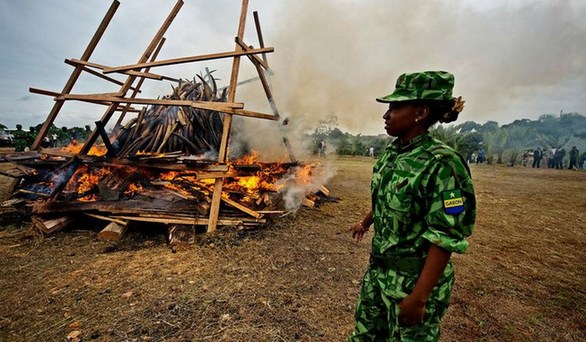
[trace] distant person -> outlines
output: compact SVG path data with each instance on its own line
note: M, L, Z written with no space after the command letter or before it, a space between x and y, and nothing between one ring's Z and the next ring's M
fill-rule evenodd
M476 162L476 157L477 157L475 153L472 151L470 151L469 156L467 160L468 164L471 164Z
M57 134L53 133L51 136L51 143L52 147L57 147L57 144L58 138Z
M374 147L371 146L369 149L369 156L372 158L376 157L374 155Z
M478 158L477 156L476 164L482 164L485 160L485 152L483 148L481 148L478 153Z
M582 170L586 169L586 152L583 152L581 155L579 162L579 165Z
M518 153L517 151L514 151L511 155L508 166L513 167L515 165Z
M452 148L429 135L429 128L438 122L447 123L456 120L463 107L463 100L452 98L453 74L441 71L429 71L400 75L394 93L376 100L389 104L384 117L386 133L397 138L384 151L375 164L372 179L372 207L362 220L351 227L352 237L359 242L372 224L374 228L369 266L364 276L355 314L355 328L348 341L438 341L440 332L440 321L448 306L454 281L454 270L450 258L452 252L463 253L468 247L467 237L472 234L476 211L474 189L466 161Z
M575 147L577 146L573 146L569 153L569 165L568 169L572 169L577 168L578 163L577 165L579 154L579 150Z
M325 158L325 154L326 146L325 141L321 140L323 141L320 141L318 149L318 156L321 157Z
M557 147L556 149L553 145L549 151L549 155L550 157L548 161L548 167L551 168L555 168L557 163L556 156L557 158Z
M555 168L558 169L563 169L563 161L565 157L566 153L565 149L562 147L560 147L556 152L556 158L555 156L556 164Z
M540 164L543 157L543 153L540 148L541 147L537 147L533 152L533 162L532 167L535 168L540 168Z
M16 131L13 132L14 137L15 151L18 152L23 152L27 146L28 137L28 133L23 130L22 129L22 125L17 123L16 127Z

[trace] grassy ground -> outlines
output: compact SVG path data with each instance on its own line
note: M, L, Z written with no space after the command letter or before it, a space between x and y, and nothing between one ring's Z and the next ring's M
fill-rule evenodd
M327 203L318 208L306 209L279 219L263 229L248 231L221 229L214 235L200 235L195 245L172 251L167 244L163 229L153 226L138 226L119 244L111 244L96 240L97 227L86 224L43 238L31 233L26 223L0 227L0 340L14 341L63 340L71 331L80 331L83 340L110 341L132 340L144 341L343 341L353 328L353 312L361 278L367 263L370 243L354 244L346 229L368 210L370 174L373 160L365 158L342 158L329 161L338 172L328 186L333 195L341 198L340 203ZM468 254L454 256L457 278L452 304L444 320L442 341L578 341L586 334L586 279L585 275L586 173L566 170L531 169L496 165L472 165L478 201L478 221ZM1 178L0 189L4 198L9 178Z

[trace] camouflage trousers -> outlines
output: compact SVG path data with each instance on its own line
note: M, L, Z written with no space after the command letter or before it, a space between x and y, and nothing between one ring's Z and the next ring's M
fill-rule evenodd
M433 290L426 305L424 318L421 324L410 327L404 327L400 325L398 320L399 312L398 304L410 293L415 286L417 279L416 275L401 274L393 270L378 266L370 266L365 274L355 312L355 329L347 341L438 341L440 334L440 321L447 309L454 281L454 274L453 267L450 261L442 276Z

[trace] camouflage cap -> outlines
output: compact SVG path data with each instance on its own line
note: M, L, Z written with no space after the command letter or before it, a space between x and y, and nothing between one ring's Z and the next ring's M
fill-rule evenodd
M405 73L399 76L396 83L395 90L390 94L386 96L377 98L376 101L385 103L423 99L424 100L453 100L452 91L454 84L454 75L445 71L423 71L425 72Z

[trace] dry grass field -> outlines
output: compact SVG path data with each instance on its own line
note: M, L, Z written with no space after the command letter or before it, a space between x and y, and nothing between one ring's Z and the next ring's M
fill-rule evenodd
M369 242L354 243L346 229L368 210L370 174L373 160L365 158L341 158L329 160L338 172L327 186L341 200L280 218L263 229L245 231L223 228L214 234L198 236L197 244L172 251L162 229L145 225L135 226L121 243L112 244L96 240L97 228L90 222L44 238L29 231L27 222L0 227L0 341L62 341L74 330L86 341L343 341L353 328L353 311L369 252ZM471 247L466 254L453 256L457 277L452 304L444 320L442 341L579 341L586 335L586 172L486 165L472 165L479 207L475 233L470 239ZM7 178L0 178L2 199L6 198Z

